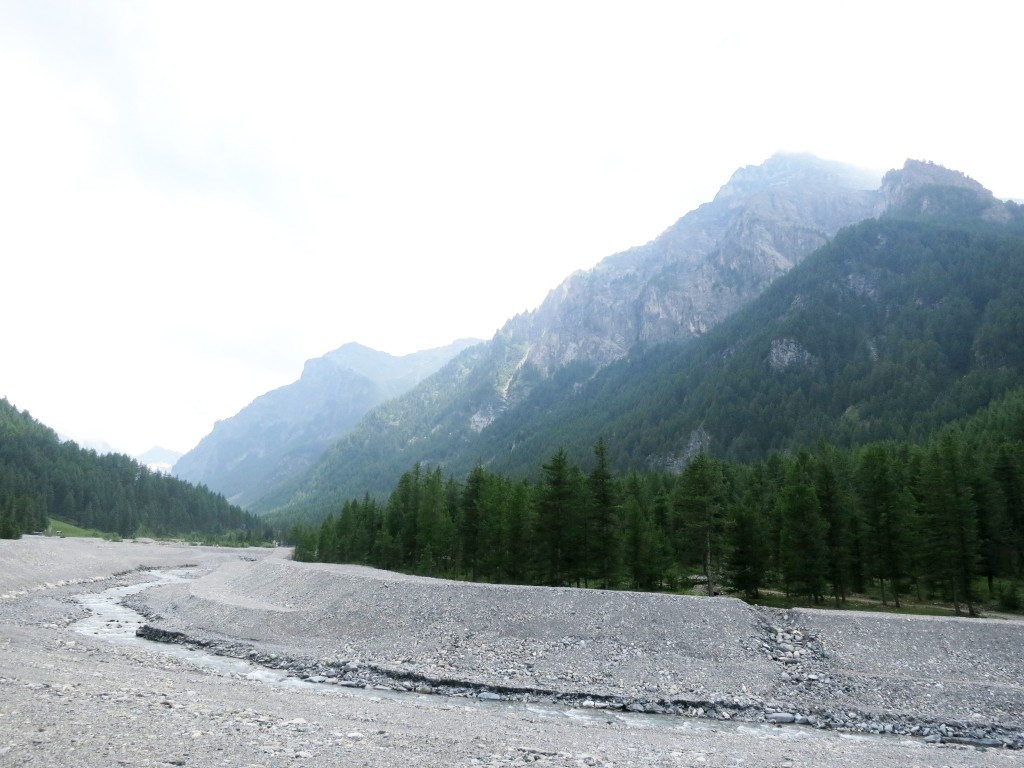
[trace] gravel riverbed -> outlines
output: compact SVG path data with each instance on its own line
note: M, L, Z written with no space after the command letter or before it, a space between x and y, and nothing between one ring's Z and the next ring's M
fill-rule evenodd
M0 765L367 765L778 765L1020 765L1024 755L1024 622L757 609L734 599L470 584L405 576L358 567L293 563L284 550L242 550L33 538L0 543ZM141 569L189 566L190 581L147 589L126 601L146 616L149 635L270 666L321 685L269 686L242 675L222 674L162 652L160 644L119 646L72 631L84 610L73 596L148 579Z

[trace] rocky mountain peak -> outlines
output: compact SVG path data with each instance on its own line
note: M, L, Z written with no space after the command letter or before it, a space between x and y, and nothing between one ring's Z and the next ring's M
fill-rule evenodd
M738 169L716 195L714 202L721 203L735 202L741 205L752 196L779 187L835 187L866 190L874 190L878 184L878 174L857 167L824 160L807 153L777 153L760 165L750 165Z
M879 193L879 201L875 211L877 215L882 213L911 206L916 208L918 212L923 213L933 206L935 201L926 191L930 188L950 188L963 190L975 196L980 204L987 206L998 204L992 193L975 180L958 171L952 170L929 161L907 160L903 168L890 170L883 178Z
M550 293L520 338L530 344L529 360L544 374L572 361L585 361L600 367L624 356L633 345L691 338L706 332L812 251L824 244L839 228L873 215L880 175L806 154L780 153L761 165L740 168L711 201L686 215L651 242L608 257L590 271L574 273Z

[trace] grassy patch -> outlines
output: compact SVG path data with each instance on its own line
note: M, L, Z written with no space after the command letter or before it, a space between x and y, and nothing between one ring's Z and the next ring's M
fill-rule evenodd
M50 524L48 529L44 533L47 535L70 537L85 537L111 539L119 539L119 535L92 529L84 529L69 523L52 518L50 518Z
M886 604L861 596L854 596L838 603L833 599L827 599L823 602L816 604L810 599L803 597L790 596L762 591L758 598L745 600L748 604L777 608L814 608L831 610L874 612L937 616L948 616L955 615L952 607L901 600L901 607L897 608L890 602Z
M891 599L884 605L878 597L870 595L850 595L847 600L838 602L830 597L818 604L803 596L787 596L782 592L771 590L762 590L758 598L744 600L749 604L783 609L794 608L813 608L833 610L890 613L896 614L934 616L956 616L952 605L937 600L921 600L902 594L900 608L895 607ZM982 617L993 612L1024 615L1020 610L1006 607L1008 601L977 599L974 606Z

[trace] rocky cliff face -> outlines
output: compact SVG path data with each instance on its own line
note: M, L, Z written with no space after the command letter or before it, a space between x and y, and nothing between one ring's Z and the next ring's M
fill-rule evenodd
M927 161L908 160L902 169L890 171L883 177L876 206L876 215L894 208L903 208L912 202L912 198L923 188L932 187L947 187L968 190L977 195L994 201L993 195L980 184L964 174Z
M346 434L372 407L406 392L477 340L460 340L449 346L397 357L353 343L306 362L300 380L261 396L237 414L216 424L212 432L174 465L173 474L191 482L203 483L235 503L245 505L312 465L326 449Z
M572 361L586 361L599 367L624 356L633 345L691 338L702 334L759 293L776 278L828 240L839 228L871 216L878 206L878 177L862 170L804 155L776 155L762 165L739 169L711 202L686 215L652 242L609 257L591 271L575 273L554 290L531 318L522 340L530 344L529 360L546 374Z

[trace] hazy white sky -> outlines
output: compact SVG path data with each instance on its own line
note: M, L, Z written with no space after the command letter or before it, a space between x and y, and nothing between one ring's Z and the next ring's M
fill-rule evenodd
M1024 197L1024 153L1021 149L1019 11L1016 3L557 2L446 2L189 2L0 0L0 286L0 394L67 436L138 453L155 444L183 451L255 397L298 378L303 362L353 340L398 355L468 336L487 338L513 314L536 307L567 274L655 235L716 192L738 166L759 163L778 150L802 150L883 170L917 157L962 170L1002 196Z

